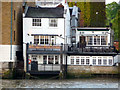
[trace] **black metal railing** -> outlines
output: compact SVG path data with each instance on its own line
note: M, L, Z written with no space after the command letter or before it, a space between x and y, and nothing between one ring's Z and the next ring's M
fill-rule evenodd
M69 52L117 52L115 48L116 47L110 46L91 46L79 47L76 45L67 44L64 44L60 45L49 45L45 46L37 45L28 45L28 50L33 51L45 51L50 52L48 51L52 52L50 51L61 52L66 52L64 53Z
M77 45L71 46L73 45L65 45L65 51L70 52L116 52L116 51L115 47L107 46L89 46L81 47L77 47Z

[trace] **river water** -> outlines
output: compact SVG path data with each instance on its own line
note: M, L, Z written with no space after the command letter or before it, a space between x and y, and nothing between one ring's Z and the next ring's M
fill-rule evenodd
M1 80L1 87L4 88L118 88L119 85L118 80L117 78L93 78L91 79L70 79L58 80L60 79L56 80L49 80L45 79L37 80Z

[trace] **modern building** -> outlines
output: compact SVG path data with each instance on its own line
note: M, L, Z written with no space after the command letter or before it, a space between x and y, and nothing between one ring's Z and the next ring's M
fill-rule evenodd
M12 64L18 61L19 60L21 60L22 54L21 55L22 47L22 15L21 17L22 11L22 2L7 2L1 1L0 4L0 18L1 16L0 23L0 62L2 66L2 67L9 68L10 63Z

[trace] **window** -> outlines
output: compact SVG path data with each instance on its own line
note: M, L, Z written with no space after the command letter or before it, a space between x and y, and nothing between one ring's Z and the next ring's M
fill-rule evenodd
M59 64L59 56L55 56L55 64Z
M79 65L79 57L76 57L76 64Z
M48 64L53 64L54 58L54 56L50 55L52 56L48 56Z
M16 11L14 9L14 21L16 18Z
M103 64L106 65L107 65L107 58L103 58Z
M100 36L94 36L94 45L100 45Z
M107 36L101 36L101 45L107 45Z
M44 44L44 36L40 36L40 44Z
M15 30L14 32L14 43L15 41Z
M37 59L37 55L32 55L32 61L36 61Z
M84 64L85 61L83 60L85 59L81 57L81 65L85 65Z
M34 36L34 44L39 44L39 36Z
M37 18L38 19L32 19L32 26L41 26L41 19Z
M93 57L93 65L96 65L96 57Z
M56 19L49 19L49 26L52 27L57 27L58 20Z
M74 57L71 57L71 64L74 64Z
M49 44L49 41L48 36L45 36L45 44Z
M112 59L109 59L109 65L112 65Z
M47 64L47 56L43 56L43 64Z
M102 63L102 61L101 57L98 57L98 65L101 65Z
M93 42L92 36L87 36L87 45L92 45L92 40Z
M50 44L51 45L55 45L56 43L56 36L40 36L40 44L46 45Z
M88 56L88 59L86 56L86 65L89 65L90 61Z

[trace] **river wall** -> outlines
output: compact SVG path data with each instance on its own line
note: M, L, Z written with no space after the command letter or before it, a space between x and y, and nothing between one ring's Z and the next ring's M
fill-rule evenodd
M99 75L106 75L104 74L109 75L107 74L115 75L119 73L118 69L119 70L118 68L120 67L116 66L74 66L70 65L70 67L68 64L67 71L67 75L69 76L73 76L77 77L81 76L85 76L96 75L94 74Z

